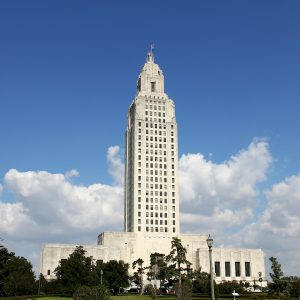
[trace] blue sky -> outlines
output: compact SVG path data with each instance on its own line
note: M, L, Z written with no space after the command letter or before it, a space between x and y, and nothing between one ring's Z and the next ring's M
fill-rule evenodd
M72 185L87 186L99 183L113 185L113 179L109 172L111 161L107 159L108 147L117 145L122 158L127 110L135 94L135 83L144 62L151 43L155 43L155 57L164 72L166 92L175 101L179 134L179 155L200 153L208 160L219 166L247 148L256 137L265 141L272 160L263 171L265 178L255 181L257 205L253 208L254 216L248 225L259 218L267 205L265 193L278 183L300 172L299 154L300 150L299 130L300 92L300 30L300 1L268 1L45 1L1 1L0 6L0 181L2 188L1 203L25 203L23 198L3 179L10 169L16 169L21 173L43 171L62 174L75 168L80 175L71 179ZM16 242L16 236L0 226L0 233L15 250L21 249ZM36 246L46 241L36 238ZM280 256L280 248L273 251ZM299 236L292 236L298 240L300 246ZM24 237L23 244L29 242Z

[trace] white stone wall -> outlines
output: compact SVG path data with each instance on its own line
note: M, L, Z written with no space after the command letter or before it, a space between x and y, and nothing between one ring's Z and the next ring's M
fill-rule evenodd
M70 244L45 244L42 251L41 256L40 273L42 273L45 277L48 280L56 278L54 271L57 267L61 259L67 259L70 255L70 254L74 252L75 248L80 245ZM96 260L103 260L103 262L107 262L111 260L121 260L121 253L119 247L108 246L90 245L82 245L86 251L86 257L92 257Z
M220 262L220 269L221 273L219 277L215 277L216 282L229 281L235 280L238 281L244 281L253 282L254 280L259 281L259 272L261 272L263 280L265 280L264 252L260 249L247 249L225 248L216 248L212 247L212 254L213 268L216 261ZM210 274L209 254L207 245L206 247L198 249L197 254L199 263L199 267L201 267L201 270ZM230 270L231 276L225 277L225 262L230 262ZM235 262L240 262L241 274L237 277L235 274ZM245 270L245 262L250 262L250 276L246 277Z

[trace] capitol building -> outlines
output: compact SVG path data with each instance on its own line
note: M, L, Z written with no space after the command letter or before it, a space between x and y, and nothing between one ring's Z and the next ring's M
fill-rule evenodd
M83 245L87 255L104 262L111 260L121 260L129 264L131 273L132 262L139 258L143 259L145 265L150 265L150 254L156 252L166 254L170 253L172 237L178 237L187 251L187 259L192 263L191 268L210 273L209 253L207 243L208 234L186 234L180 233L180 218L178 164L178 143L177 126L174 101L169 98L164 89L164 75L158 64L155 63L152 51L147 54L146 61L138 78L136 95L131 104L128 111L126 134L125 157L124 215L124 232L103 232L99 234L97 245ZM216 282L237 280L252 283L260 277L265 278L264 252L260 249L220 248L213 247L212 258ZM68 258L78 245L66 244L45 244L42 251L40 270L47 280L55 278L54 271L58 265L60 260Z

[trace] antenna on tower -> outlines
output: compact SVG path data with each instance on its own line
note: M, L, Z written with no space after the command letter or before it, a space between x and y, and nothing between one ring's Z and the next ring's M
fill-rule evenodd
M150 46L150 51L152 55L153 53L154 47L154 43L153 42Z

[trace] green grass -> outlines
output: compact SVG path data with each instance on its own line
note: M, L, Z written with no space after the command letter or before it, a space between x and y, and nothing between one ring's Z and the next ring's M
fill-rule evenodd
M49 300L69 300L74 298L60 297L42 297L40 298L36 298L34 299Z

